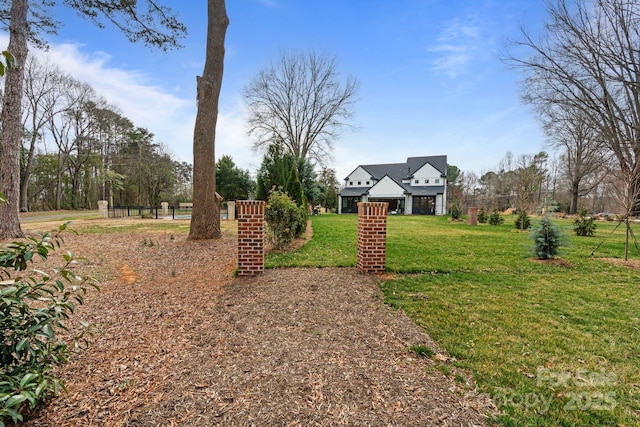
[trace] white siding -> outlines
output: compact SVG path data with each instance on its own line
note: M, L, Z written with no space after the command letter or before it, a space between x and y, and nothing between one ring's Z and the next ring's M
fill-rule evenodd
M404 198L404 189L393 180L387 176L385 176L374 186L369 190L369 198Z
M410 196L406 196L405 201L405 215L412 215L412 202L413 198Z
M435 211L435 215L444 215L446 214L446 210L444 204L444 200L443 195L439 194L436 196Z
M420 169L413 173L413 177L411 180L411 186L440 186L444 185L445 178L442 178L442 173L435 168L431 164L427 163L420 168Z
M371 177L371 174L361 167L359 167L351 173L346 179L346 187L369 187L373 185L373 181Z

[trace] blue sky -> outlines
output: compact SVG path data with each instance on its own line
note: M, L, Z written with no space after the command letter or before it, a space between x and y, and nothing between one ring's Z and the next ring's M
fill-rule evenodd
M245 110L241 96L242 89L256 73L284 50L313 50L335 56L342 76L352 75L360 81L359 101L356 105L354 123L358 130L346 130L335 143L334 160L329 166L335 168L340 180L360 164L403 162L407 157L446 154L450 163L465 171L484 172L494 167L508 151L518 154L538 152L544 148L543 135L529 108L521 103L518 91L519 75L497 59L509 38L517 37L519 24L523 24L534 31L540 27L543 16L543 2L527 0L227 0L227 8L230 24L227 33L225 67L215 156L230 155L238 165L254 174L261 162L261 154L251 151L251 142L245 131ZM57 36L50 38L52 59L63 69L83 81L87 81L137 125L147 128L181 161L192 162L192 138L195 113L195 76L202 72L205 50L206 0L165 0L164 4L173 8L190 30L183 49L166 53L130 43L113 28L98 29L61 6L55 10L58 19L65 23Z

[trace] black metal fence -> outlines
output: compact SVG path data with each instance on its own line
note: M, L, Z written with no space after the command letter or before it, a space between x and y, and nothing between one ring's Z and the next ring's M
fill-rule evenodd
M192 206L190 205L171 206L166 209L156 206L151 207L145 206L116 206L108 208L108 218L121 218L134 217L154 219L190 219L192 214ZM227 203L222 203L220 210L221 219L228 219L228 212Z

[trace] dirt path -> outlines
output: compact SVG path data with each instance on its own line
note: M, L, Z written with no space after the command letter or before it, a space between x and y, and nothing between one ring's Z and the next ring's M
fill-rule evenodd
M384 305L374 277L349 269L295 269L269 270L259 277L248 279L232 278L236 260L234 236L228 236L218 242L186 242L183 236L155 232L70 236L64 246L93 260L83 268L102 280L102 292L91 294L76 316L100 326L102 332L93 337L90 347L73 358L60 372L68 386L68 392L31 417L26 426L247 426L251 425L308 426L356 425L361 426L467 426L484 424L483 405L466 386L440 374L430 359L418 359L406 349L413 344L436 345L406 317Z

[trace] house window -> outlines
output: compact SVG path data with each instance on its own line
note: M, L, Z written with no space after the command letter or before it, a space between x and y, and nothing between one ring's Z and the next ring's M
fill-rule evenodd
M357 185L358 184L359 187L361 185L361 181L358 181Z
M435 179L435 183L438 184L440 183L440 179Z
M342 200L342 213L357 213L358 211L358 207L357 205L359 201L360 203L360 197L356 197L351 196L347 197L343 197Z
M366 181L366 185L370 185L370 182L368 181Z
M417 179L415 180L414 181L415 184L419 184L419 180Z
M350 186L353 186L353 182L351 180L349 183Z
M425 179L425 183L428 184L429 183L429 179Z

